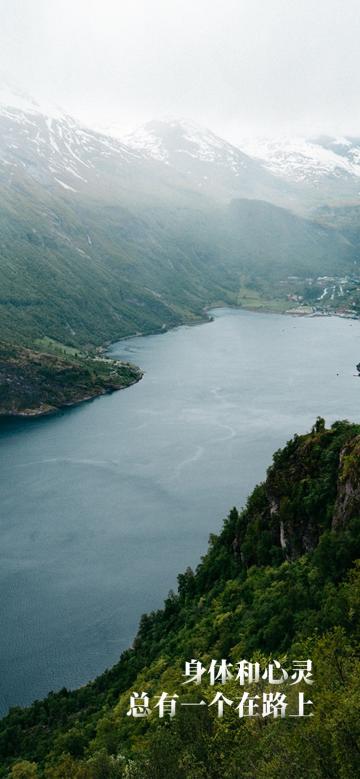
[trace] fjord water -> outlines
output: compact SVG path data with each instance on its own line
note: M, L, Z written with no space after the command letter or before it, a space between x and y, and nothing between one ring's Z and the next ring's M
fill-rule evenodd
M335 318L300 318L220 309L211 324L180 328L165 334L125 340L111 347L111 355L133 361L146 371L143 380L135 386L47 418L5 422L0 430L1 498L0 704L2 713L11 705L28 703L55 688L80 685L115 662L134 637L140 614L160 606L169 589L176 586L176 575L188 565L194 566L206 549L208 533L219 530L224 516L234 503L240 507L255 484L263 478L274 451L295 433L307 432L319 413L330 423L340 417L360 422L360 381L354 367L360 359L360 322Z

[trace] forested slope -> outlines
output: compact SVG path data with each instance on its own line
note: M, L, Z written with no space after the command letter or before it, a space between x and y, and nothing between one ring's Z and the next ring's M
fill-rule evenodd
M197 779L204 777L232 779L304 779L351 778L357 776L360 750L359 707L360 570L355 561L360 558L360 426L338 421L328 430L320 418L309 435L297 436L275 454L265 482L254 489L243 512L232 508L219 536L211 536L209 549L195 573L189 569L178 577L178 593L170 593L162 610L143 617L133 647L123 654L118 664L88 685L75 692L61 691L25 710L13 709L0 725L1 776L42 777L49 779L96 779L114 777ZM222 691L228 699L237 702L243 691L234 678L214 689L205 675L199 687L182 685L185 662L197 657L207 669L212 659L234 661L244 658L259 662L262 668L276 658L285 669L300 658L312 658L314 686L301 686L307 700L311 695L314 716L305 718L243 717L226 705L223 719L216 716L216 706L208 707L216 691ZM206 705L179 709L174 719L160 718L154 705L148 717L138 719L127 716L132 692L147 692L153 703L162 692L177 693L182 702L204 699ZM285 683L281 688L293 708L298 688ZM262 679L249 687L252 695L262 695L267 685Z

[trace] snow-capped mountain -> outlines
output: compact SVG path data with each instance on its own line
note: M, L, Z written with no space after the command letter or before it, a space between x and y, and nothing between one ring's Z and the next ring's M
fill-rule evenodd
M318 138L244 139L237 146L220 137L210 130L186 120L151 121L122 139L114 130L100 131L87 127L57 106L40 103L27 94L0 84L0 179L10 187L26 181L68 196L81 193L105 200L150 197L180 199L205 197L228 203L236 197L263 200L295 210L304 210L327 203L336 204L342 201L357 201L360 196L360 138Z
M144 130L125 140L85 126L57 106L40 104L31 97L20 92L0 87L0 181L10 187L35 185L68 196L85 195L107 200L140 202L143 198L148 199L187 201L200 193L220 195L228 201L235 195L258 197L270 195L265 186L272 177L259 163L253 161L237 149L208 131L188 126L155 122L148 128L149 138L146 143Z
M125 141L88 128L60 109L40 105L25 95L6 92L0 105L0 191L1 287L0 326L10 341L14 320L21 339L49 337L65 343L79 337L83 343L93 343L93 330L99 343L122 333L159 329L178 323L192 311L199 315L208 300L233 300L244 274L252 279L255 274L282 278L289 273L310 275L315 267L318 273L333 273L336 267L351 267L353 247L332 229L289 212L301 203L296 186L266 169L265 165L208 130L183 122L152 122Z
M152 121L137 129L125 138L127 144L133 148L144 151L150 156L172 165L175 155L182 155L186 158L191 158L222 165L227 164L238 176L251 162L247 155L243 153L236 147L219 137L210 130L187 120L172 120L168 121Z
M41 105L29 96L2 86L0 90L0 175L10 184L24 176L46 187L74 193L90 190L95 186L101 190L102 186L102 179L117 172L121 178L124 167L138 166L141 162L146 163L146 159L141 153L129 148L120 140L106 136L87 128L56 106Z
M360 139L352 138L341 138L322 136L308 139L300 137L294 138L285 137L279 138L249 138L240 140L239 144L249 155L263 163L270 172L287 180L309 184L319 188L325 180L352 181L356 187L360 190L360 161Z
M206 194L228 200L234 197L245 197L271 200L272 202L283 203L285 195L291 198L292 194L279 178L271 173L261 161L254 159L238 147L218 136L210 130L186 120L172 120L168 121L151 121L124 138L127 145L136 151L140 151L150 158L163 163L184 176L189 185Z
M324 203L355 202L360 197L360 139L320 137L312 139L283 137L275 139L261 138L244 138L236 145L221 138L211 131L196 124L182 120L166 121L152 121L141 127L124 139L128 146L182 174L193 188L205 194L228 200L237 197L266 200L291 209L305 211Z
M325 150L333 151L336 154L338 162L341 157L344 161L347 160L351 165L351 171L360 177L360 138L352 136L344 137L319 136L314 142Z

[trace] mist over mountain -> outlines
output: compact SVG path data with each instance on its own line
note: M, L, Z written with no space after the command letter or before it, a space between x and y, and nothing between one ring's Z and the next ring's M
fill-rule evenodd
M153 121L139 128L125 138L128 145L135 150L146 154L152 159L161 161L185 177L191 187L204 194L226 201L235 197L244 197L268 200L278 204L296 202L296 195L291 186L270 173L262 163L253 159L239 148L221 138L208 129L184 120L171 120L169 121Z
M313 137L243 138L235 145L220 137L209 129L184 119L152 120L122 138L120 131L110 127L101 131L85 126L58 106L38 102L31 96L2 82L0 86L1 164L13 178L16 168L21 167L44 185L71 191L92 194L95 188L101 197L155 195L169 196L170 190L178 196L192 192L227 202L236 196L264 200L299 211L330 201L333 205L343 198L360 199L360 139L355 137L340 138L328 136Z
M309 1L167 0L15 1L2 4L0 32L0 420L2 448L1 600L0 779L353 779L358 773L360 746L360 434L359 413L360 227L360 13L356 0Z
M32 348L48 338L72 346L85 345L88 349L133 332L157 332L185 321L196 321L204 317L203 307L219 304L238 304L240 288L249 283L273 285L291 273L307 276L350 272L358 259L356 232L342 231L334 218L310 214L312 202L333 207L347 200L342 193L347 186L347 198L358 181L356 147L341 147L341 156L332 149L328 139L321 148L327 158L339 157L343 168L321 173L327 189L330 178L336 195L334 206L323 196L324 188L319 178L310 182L309 166L301 178L294 162L286 168L286 175L267 161L259 161L210 131L184 120L152 121L123 140L86 127L58 107L42 106L34 98L8 89L0 91L1 295L0 295L0 336L10 342L18 341Z

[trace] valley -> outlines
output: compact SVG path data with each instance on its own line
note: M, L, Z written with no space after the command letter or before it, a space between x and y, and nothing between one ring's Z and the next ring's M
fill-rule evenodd
M158 0L3 0L0 22L0 779L354 779L360 775L360 12L357 0L338 1Z
M60 109L42 108L32 99L10 93L0 104L0 193L2 201L0 216L1 245L0 335L9 348L28 348L41 359L40 343L57 341L95 357L96 349L120 338L139 333L161 332L181 324L203 321L205 308L218 305L246 305L278 311L291 309L297 298L312 306L315 292L305 280L322 276L351 278L356 272L358 253L357 234L335 207L312 213L312 200L298 177L285 177L210 131L184 121L153 122L123 140L86 128ZM358 310L358 297L348 287L342 302L326 294L320 308L333 311L340 302L344 310ZM353 181L357 176L357 155L352 153ZM300 278L298 284L283 283L290 275ZM51 364L47 357L47 379L51 383ZM9 406L16 408L16 390ZM244 290L254 290L252 300Z
M360 282L359 278L360 146L358 138L322 138L231 142L187 120L152 121L123 138L112 132L88 127L69 114L22 95L0 92L0 453L2 478L2 584L0 776L9 779L186 779L250 777L304 779L309 763L313 779L354 776L358 758L355 707L358 696L358 575L353 565L358 548L359 384L355 371L359 356ZM316 692L317 717L301 725L246 720L232 725L227 717L218 722L210 710L210 686L204 685L204 716L158 724L154 717L134 723L126 715L133 690L177 690L184 657L256 657L265 666L274 655L290 660L311 654L321 677ZM235 698L239 691L231 681L224 691ZM225 506L233 507L222 523ZM344 660L338 671L339 646Z

